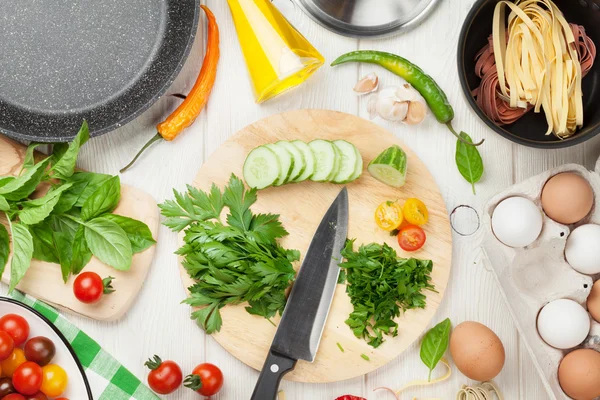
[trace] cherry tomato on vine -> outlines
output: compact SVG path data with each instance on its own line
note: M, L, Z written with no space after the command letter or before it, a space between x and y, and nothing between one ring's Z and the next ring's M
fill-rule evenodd
M12 377L13 385L18 392L24 395L34 395L39 391L42 384L42 368L34 362L28 361L19 366L15 371Z
M24 354L23 350L19 348L15 348L9 357L1 362L0 361L0 366L4 375L8 377L12 377L17 368L21 365L27 361Z
M187 376L185 382L185 386L204 396L212 396L219 392L223 385L223 375L221 370L215 365L208 363L204 363L197 366L192 372L192 374Z
M423 225L428 222L428 216L429 218L428 210L426 206L421 200L414 198L407 199L402 208L403 213L405 218L408 223L415 225Z
M7 359L11 354L15 347L13 338L7 333L3 331L0 331L0 361Z
M387 201L380 204L376 209L374 217L377 225L382 229L387 231L391 231L399 227L403 220L403 214L402 207L396 202L391 201Z
M24 347L24 354L28 361L32 361L36 363L41 366L49 364L54 357L56 353L56 349L54 344L51 340L47 338L42 336L38 336L30 339L26 343Z
M66 372L59 366L54 364L50 364L42 367L43 377L42 384L40 390L44 394L49 397L55 397L59 396L63 393L67 386L68 382L68 377Z
M398 242L401 248L406 251L410 252L418 250L423 246L426 240L426 235L424 231L421 227L413 225L408 225L400 230L398 237Z
M108 277L103 280L96 272L84 272L77 276L74 282L73 287L74 294L77 299L83 303L88 304L93 304L99 302L104 294L109 294L115 291L112 286L113 277Z
M41 392L37 392L36 394L27 396L26 399L27 400L48 400L48 397L44 394Z
M0 399L2 399L9 394L16 393L16 389L14 387L12 383L12 379L8 377L2 377L4 378L0 378Z
M18 315L14 314L7 314L0 318L0 331L3 331L9 334L12 338L14 342L14 346L18 347L22 345L28 338L30 329L29 325L26 320L22 317Z
M16 393L12 393L2 398L1 400L27 400L23 395Z
M169 394L178 389L182 382L183 378L181 368L174 361L162 361L161 358L155 355L153 359L149 359L145 364L151 371L148 376L148 383L151 389L157 393L162 394Z

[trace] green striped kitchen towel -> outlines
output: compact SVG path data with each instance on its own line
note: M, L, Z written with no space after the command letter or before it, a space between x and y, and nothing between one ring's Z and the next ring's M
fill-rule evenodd
M84 368L90 384L95 400L159 400L157 396L136 377L105 351L90 337L71 323L54 308L42 302L15 290L11 296L15 299L35 309L51 321L62 333L70 343Z

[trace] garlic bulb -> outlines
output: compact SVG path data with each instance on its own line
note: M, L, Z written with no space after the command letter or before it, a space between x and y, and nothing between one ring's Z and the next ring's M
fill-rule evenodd
M367 105L370 115L374 109L381 118L391 121L400 121L412 125L421 123L427 115L427 105L424 99L417 90L407 83L399 87L388 87L380 91L375 100L373 96Z
M371 73L359 80L353 89L357 94L362 95L374 92L378 89L379 81L378 77L375 73Z

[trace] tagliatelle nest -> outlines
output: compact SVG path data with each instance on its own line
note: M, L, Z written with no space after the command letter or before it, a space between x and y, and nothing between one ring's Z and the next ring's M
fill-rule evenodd
M491 382L485 382L479 385L476 385L471 387L464 385L461 390L457 393L456 400L504 400L502 394L494 382L490 381Z

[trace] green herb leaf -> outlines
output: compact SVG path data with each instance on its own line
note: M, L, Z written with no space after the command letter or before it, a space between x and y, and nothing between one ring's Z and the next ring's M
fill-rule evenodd
M46 195L38 199L26 201L21 203L22 208L18 213L19 218L22 223L29 225L34 225L46 219L51 213L58 202L62 193L71 187L71 184L67 183L49 191Z
M2 196L0 196L0 211L9 211L10 207L10 206L7 200Z
M0 224L0 279L4 272L8 259L10 251L10 241L8 232L4 225Z
M90 261L92 257L92 253L87 244L87 241L85 235L85 226L80 225L75 234L73 238L72 257L71 257L69 269L72 274L75 275L79 274L83 269Z
M53 232L53 237L57 252L60 264L63 281L66 283L68 280L71 273L71 262L73 254L73 238L68 233L62 232Z
M4 180L5 184L0 187L0 193L6 200L17 201L25 198L35 191L36 188L40 183L49 162L49 158L45 159L31 168L27 169L24 174L16 178Z
M131 244L131 247L134 254L141 252L152 246L152 245L156 243L148 226L142 222L131 218L115 214L106 214L100 217L114 222L120 226L125 232Z
M126 271L130 269L133 255L131 245L125 232L119 225L112 221L102 218L98 218L85 222L85 238L92 253L102 262L118 270Z
M88 221L107 212L114 210L118 205L120 198L120 180L118 176L116 176L109 179L99 186L89 198L85 202L81 210L81 217L83 221Z
M11 276L9 288L9 295L13 291L18 284L25 275L31 263L33 251L33 240L31 235L26 226L19 223L12 223L11 227L13 246L13 254L11 264Z
M198 310L192 313L192 319L196 320L199 326L206 331L207 334L211 334L219 331L222 325L222 319L220 313L219 308L217 303Z
M472 184L473 194L476 194L475 189L475 183L481 179L484 171L483 161L477 147L468 145L457 139L455 159L457 167L460 173L464 178L468 182ZM472 144L472 140L467 133L461 131L460 137Z
M73 183L84 180L88 183L86 187L80 193L79 197L74 205L76 207L82 207L91 195L93 195L96 190L107 181L113 177L111 175L94 173L86 172L76 172L69 181Z
M80 148L89 140L89 130L87 121L84 121L76 137L68 146L68 148L61 147L55 148L56 152L54 154L55 157L52 168L54 178L64 180L72 176L75 170L76 163Z
M429 369L428 381L431 381L431 375L436 366L448 348L451 328L452 327L450 319L445 319L429 331L426 334L421 345L420 353L420 357L423 362Z
M38 143L32 142L27 148L21 172L26 169L33 167L35 164L35 149L41 145L42 144Z
M58 263L60 262L54 242L52 229L49 222L45 221L45 222L28 227L33 239L33 258L35 259L52 263Z

